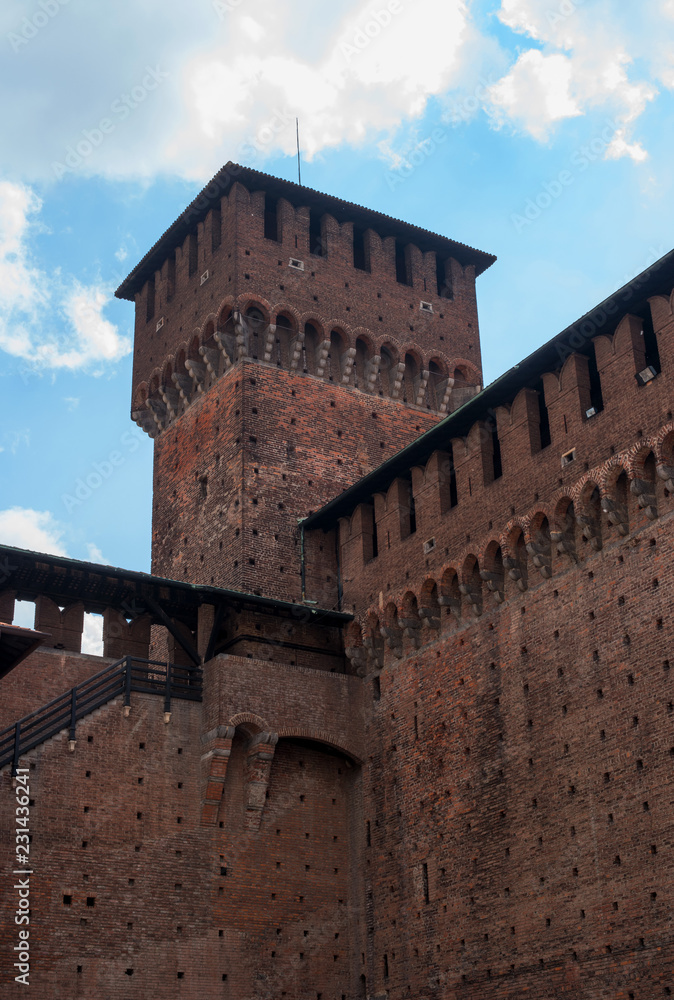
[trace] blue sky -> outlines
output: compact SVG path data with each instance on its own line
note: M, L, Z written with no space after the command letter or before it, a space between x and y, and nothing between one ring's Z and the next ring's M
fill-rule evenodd
M613 0L384 0L308 6L298 0L161 0L96 5L80 0L8 0L0 12L0 83L3 93L3 140L0 150L0 542L149 571L152 444L129 419L132 305L114 300L115 287L222 163L231 158L287 179L296 179L294 115L301 117L304 184L409 221L497 255L499 260L478 282L485 381L490 381L674 246L674 204L671 167L674 108L674 0L645 0L632 6Z

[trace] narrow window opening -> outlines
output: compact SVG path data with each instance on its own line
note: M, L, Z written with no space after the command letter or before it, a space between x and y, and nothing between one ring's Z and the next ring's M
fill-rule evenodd
M409 277L407 260L405 246L396 239L395 246L395 255L396 277L397 282L403 284L408 285L412 284Z
M146 322L152 320L155 314L155 301L156 297L155 292L155 279L154 276L148 280L147 287L146 314Z
M410 535L415 533L417 529L416 506L411 480L408 484L408 496L409 518L409 527L408 534Z
M642 334L644 344L645 360L645 367L651 366L659 375L661 368L659 350L656 336L650 312L643 321Z
M540 436L540 448L542 450L551 444L551 434L550 429L549 412L545 400L544 388L542 380L539 381L535 388L538 397Z
M379 675L373 678L373 698L375 701L379 701L381 697L381 688Z
M448 446L448 469L447 467L449 510L458 505L458 496L456 475L453 456L453 449L451 441Z
M436 269L437 291L439 297L453 299L453 293L451 283L451 274L449 264L449 260L444 260L436 255Z
M320 215L316 212L312 210L310 213L310 252L315 255L320 256L327 256L327 250L323 236L322 229L322 220Z
M265 238L278 242L278 202L269 195L265 193L264 212L264 234Z
M374 504L370 504L372 520L372 553L371 558L373 559L377 557L379 553L378 543L377 524Z
M354 226L353 231L353 263L355 268L366 271L370 271L369 262L368 264L365 243L365 230L360 227Z
M595 412L598 413L604 408L600 374L598 369L596 357L596 346L592 343L592 349L588 358L588 362L590 385L590 403Z
M215 252L219 247L221 243L221 211L219 207L213 209L211 215L212 222L211 235L211 246L212 252Z
M384 968L384 978L389 978L389 968L388 955L384 954L383 958Z
M83 627L81 647L81 652L89 655L102 656L104 651L103 632L104 620L101 614L85 612L83 619Z
M195 231L189 234L189 276L191 276L197 271L198 265L198 235Z
M175 251L168 257L167 270L167 298L169 302L175 296L176 275L176 264Z
M425 904L430 902L429 888L428 871L428 865L424 862L422 865L422 882Z
M502 457L500 441L498 434L498 430L496 421L494 418L490 425L490 429L492 448L492 468L493 480L499 479L502 475Z

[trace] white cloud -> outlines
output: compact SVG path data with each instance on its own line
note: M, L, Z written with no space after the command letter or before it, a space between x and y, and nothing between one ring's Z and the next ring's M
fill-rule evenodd
M81 650L82 654L103 656L103 616L90 613L85 613L84 617Z
M631 78L636 57L653 62L652 32L642 31L643 22L657 21L658 0L652 0L626 18L603 0L585 6L578 0L564 0L554 5L547 0L502 0L499 19L514 31L528 36L543 44L543 49L529 49L522 53L507 75L491 89L497 125L512 124L541 142L547 139L553 126L559 121L601 108L605 109L615 123L616 137L606 151L606 158L630 157L636 162L642 162L648 155L641 142L631 140L632 127L657 94L657 88L651 80ZM664 76L654 68L654 77Z
M78 408L80 401L79 397L64 397L64 402L66 403L68 411L72 412Z
M47 305L48 295L39 271L31 261L28 248L27 237L32 217L40 211L42 204L29 187L1 180L0 185L0 348L19 356L29 343L29 334L25 326L37 321L40 307ZM10 314L15 318L10 323Z
M88 559L89 561L105 565L110 565L109 561L105 559L99 547L93 543L88 543L87 546Z
M261 41L265 36L265 31L261 24L260 24L252 18L247 16L241 16L241 26L242 30L252 42L256 43Z
M617 159L628 156L636 162L641 162L647 159L648 154L640 142L635 142L629 143L625 137L625 130L621 129L616 132L616 134L606 149L605 156L608 159Z
M222 16L207 2L174 10L168 19L161 0L146 0L141 7L126 0L100 11L94 28L87 8L70 4L44 28L40 35L0 66L0 86L6 93L0 168L9 176L54 180L53 163L65 164L69 148L73 174L123 178L172 173L200 180L209 176L227 159L262 160L267 152L294 152L294 115L301 117L304 149L307 157L345 142L358 143L398 129L401 123L421 115L430 97L440 97L459 81L462 54L471 30L468 0L380 0L376 3L342 0L313 11L298 0L247 0ZM145 79L147 64L166 75L133 109L125 100ZM279 129L254 152L254 142L277 110L283 114ZM0 10L0 35L16 28L16 11ZM67 64L78 64L77 78L61 71ZM114 127L98 136L103 118L108 118ZM124 116L114 109L120 100L129 110ZM151 58L146 39L152 35ZM29 115L32 128L24 128Z
M209 178L228 158L263 166L266 155L295 153L295 116L300 116L303 150L308 158L345 143L376 143L386 152L402 127L412 131L432 98L444 103L457 87L470 94L478 75L495 74L492 102L485 102L498 124L512 126L543 142L560 121L602 110L626 130L624 144L616 144L611 154L641 159L646 152L633 127L660 86L674 87L674 58L668 26L674 16L674 0L643 0L639 7L600 0L502 0L497 15L516 34L517 54L507 54L501 35L479 25L470 0L337 0L329 5L309 5L299 0L251 0L226 6L209 3L176 6L167 19L163 0L123 1L102 7L93 23L86 5L67 4L30 42L0 62L0 89L5 95L0 171L5 176L54 181L53 162L63 162L72 148L73 175L152 179L158 175L176 175L199 181ZM0 35L16 30L21 21L13 4L0 8ZM149 78L149 69L162 79L139 100L132 98ZM62 65L78 65L78 74L63 73ZM18 326L12 335L20 340L26 333ZM100 130L106 117L114 127ZM125 246L116 255L125 260Z
M391 4L358 3L341 20L322 48L318 38L310 48L322 56L311 61L306 50L298 54L273 30L274 13L268 12L266 36L274 38L275 45L251 48L249 37L252 30L251 18L231 21L230 37L185 66L182 75L189 109L183 127L168 147L169 158L191 176L203 176L205 162L210 162L210 171L216 168L226 142L232 158L250 163L273 151L291 155L295 149L295 116L300 117L303 152L308 159L327 148L346 142L356 144L398 128L402 120L411 120L422 114L430 97L441 95L459 79L462 49L469 31L467 5L463 0L448 0L440 6L435 0L416 0L415 4L395 2Z
M9 450L10 454L15 454L22 448L30 446L30 429L24 427L24 429L12 431L6 431L2 436L2 445L0 445L0 453Z
M66 294L63 304L63 309L74 335L71 339L72 345L69 350L60 350L58 346L50 344L41 345L38 351L38 357L41 362L45 361L49 367L61 367L75 369L102 362L115 363L131 351L131 343L128 337L120 337L115 326L103 317L102 312L109 297L100 285L85 287L76 282L72 289Z
M64 528L57 522L49 511L38 511L31 509L15 507L0 511L0 543L8 545L61 556L67 555L62 542Z
M564 118L575 117L581 113L579 106L572 93L573 66L570 58L561 54L545 55L538 50L532 49L521 55L513 69L489 90L494 107L496 123L503 124L507 121L517 123L538 140L545 140L548 136L551 126Z
M126 247L122 246L115 253L116 258L119 262L123 262L127 259L128 255L128 251Z
M569 17L576 13L578 4L571 0L558 6L570 12L565 16L555 9L554 2L542 4L537 0L502 0L498 16L501 21L515 32L526 34L535 39L547 39L553 24L559 25L565 23Z
M62 540L66 528L53 517L50 511L38 511L31 509L14 507L0 512L0 543L37 552L63 556L68 555ZM102 655L102 616L94 614L85 614L82 644L82 652L98 655ZM33 602L17 602L13 623L33 628L35 608ZM110 565L103 555L99 547L92 543L86 545L89 561L106 565Z
M115 326L103 317L103 311L111 296L101 285L84 286L57 273L50 275L37 267L31 253L31 236L39 224L36 220L41 208L41 202L30 188L25 185L3 181L0 185L0 350L26 362L36 371L47 369L91 370L98 366L97 374L130 352L130 339L119 335ZM60 312L63 321L55 327Z

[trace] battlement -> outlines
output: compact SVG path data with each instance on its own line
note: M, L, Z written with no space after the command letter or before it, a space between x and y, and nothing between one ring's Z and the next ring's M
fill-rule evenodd
M674 295L650 294L674 284L671 254L610 299L594 310L595 321L581 320L305 522L309 579L318 541L325 531L338 534L344 606L356 612L364 625L370 615L368 641L372 649L382 628L400 654L405 634L417 640L428 628L455 627L514 595L600 551L604 545L630 535L674 510L674 426L671 407L674 376ZM634 311L623 315L615 304L628 303ZM360 642L356 629L349 641Z
M142 427L153 435L187 407L192 398L244 357L391 398L442 414L453 408L449 400L454 385L474 387L482 381L474 278L494 261L492 256L377 213L259 173L228 165L174 224L119 288L116 295L136 302L132 412Z

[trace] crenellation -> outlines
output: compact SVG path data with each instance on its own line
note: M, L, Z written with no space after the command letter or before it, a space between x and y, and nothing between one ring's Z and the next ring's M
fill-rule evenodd
M466 545L457 545L453 568L443 571L443 595L449 599L452 585L446 581L456 579L469 615L482 614L483 599L481 579L489 590L504 597L506 572L519 591L527 589L527 582L537 575L548 580L604 549L604 537L610 542L646 529L649 522L674 511L674 495L656 482L656 453L650 444L660 439L665 443L659 447L673 448L674 434L671 424L657 435L607 463L604 468L591 471L574 486L569 495L562 491L543 508L534 508L521 519L524 531L517 525L507 525L500 544L492 539L479 548L480 556L469 550L474 538ZM387 532L388 544L378 557L377 572L390 574L392 567L385 564L400 561L395 549L405 542L404 531L397 536L391 533L395 513L399 522L404 519L406 512L400 497L405 485L399 478L392 486L398 506L388 500L377 530ZM435 521L436 544L441 548L449 537ZM422 520L428 508L428 497L420 489L418 497ZM345 587L345 601L355 598L358 607L360 589ZM659 509L653 491L662 489L663 506ZM357 567L352 556L349 562L350 572L355 575ZM415 470L418 482L423 483L421 470ZM410 593L400 581L400 592ZM434 466L439 461L436 453L431 461ZM401 565L410 566L408 555ZM617 536L612 535L611 528L618 528Z
M671 334L674 321L674 313L672 304L673 300L669 297L659 295L648 298L654 329L659 336Z
M0 780L8 789L15 760L30 768L35 854L46 893L31 901L43 934L34 973L39 995L97 994L152 1000L170 995L176 978L184 995L342 997L547 998L568 992L637 999L666 989L674 948L666 933L674 896L669 857L672 689L672 527L674 515L674 424L671 407L674 255L669 256L483 390L474 280L493 258L383 215L229 164L175 223L118 292L137 304L132 416L155 440L152 577L4 547L0 618L13 618L15 595L37 602L36 624L51 634L0 630L3 660ZM103 657L79 653L86 610L103 616ZM21 716L51 710L61 706L35 746ZM146 320L149 280L155 285L155 316ZM11 641L33 651L17 663Z
M438 282L438 270L441 270L444 280L444 263L438 256L436 252L432 250L421 252L421 259L419 267L420 274L421 296L421 300L428 301L428 296L438 297L442 297L442 288L444 281Z
M41 594L36 597L35 630L49 635L48 645L56 649L62 649L78 653L81 651L82 635L84 627L84 607L82 603L78 602L66 607L61 608L46 596Z
M124 656L133 656L145 660L150 659L150 649L152 620L151 616L144 614L128 620L125 614L115 609L107 608L104 613L103 636L103 656L116 660Z
M419 247L412 243L405 244L405 261L409 287L413 289L416 300L425 292L424 283L425 272L423 265L423 254ZM414 308L409 312L415 315L415 319L417 318L418 308L418 304L415 300L412 304Z
M285 256L295 257L297 249L296 244L296 240L299 230L295 206L288 200L282 197L277 200L278 240L282 248ZM285 260L283 264L288 264Z
M14 591L3 589L0 592L0 623L12 624L14 620L16 595Z

